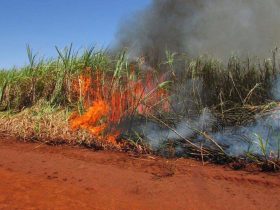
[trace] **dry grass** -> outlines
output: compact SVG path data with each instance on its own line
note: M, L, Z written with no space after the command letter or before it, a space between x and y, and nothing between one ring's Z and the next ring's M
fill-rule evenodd
M80 145L89 146L93 148L104 149L117 149L116 146L108 144L108 142L95 141L90 134L82 130L78 131L74 131L70 128L68 120L71 113L64 108L54 108L44 102L37 104L34 106L17 113L12 113L4 112L0 113L0 132L7 133L20 139L26 141L37 141L48 144L63 144Z

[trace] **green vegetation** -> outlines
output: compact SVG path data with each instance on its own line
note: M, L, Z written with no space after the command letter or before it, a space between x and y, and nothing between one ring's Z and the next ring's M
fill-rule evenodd
M249 58L245 60L235 57L230 58L228 64L206 56L202 56L195 59L191 59L183 55L166 53L166 61L161 62L155 67L155 71L163 71L172 73L168 80L171 80L175 84L172 88L172 94L179 98L182 94L177 94L176 89L181 88L180 84L193 88L193 91L185 91L191 94L191 98L196 104L198 110L205 107L216 108L222 115L227 109L249 105L263 105L273 101L270 92L272 82L276 75L275 61L271 59L267 59L263 61L255 59L253 61ZM27 53L30 64L22 68L18 68L0 71L0 102L2 111L9 110L20 110L27 107L30 107L43 99L54 105L61 106L59 105L68 106L78 102L73 100L72 91L72 83L83 70L88 67L93 71L102 71L112 75L119 79L126 76L129 69L129 60L127 60L125 52L122 52L118 55L112 55L104 50L100 50L96 51L93 47L80 52L74 51L72 45L61 50L56 47L58 54L58 58L54 59L41 59L27 45ZM140 63L133 62L138 71L140 71Z

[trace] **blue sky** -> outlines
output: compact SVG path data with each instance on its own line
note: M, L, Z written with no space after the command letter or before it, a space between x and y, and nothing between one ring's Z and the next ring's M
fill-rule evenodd
M113 43L116 32L121 21L126 19L135 12L143 8L149 4L152 0L59 0L0 0L0 68L10 68L14 66L20 66L27 63L26 48L26 44L30 44L34 51L39 52L39 56L51 57L55 56L56 52L54 46L63 47L72 43L76 49L85 46L96 44L100 47L105 47L109 46Z

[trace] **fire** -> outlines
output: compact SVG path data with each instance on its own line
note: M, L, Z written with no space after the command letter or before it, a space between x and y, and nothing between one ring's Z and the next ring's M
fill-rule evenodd
M87 111L87 112L82 115L77 117L72 120L71 125L72 129L76 129L80 128L88 130L94 135L98 136L101 132L103 132L106 127L106 124L104 123L100 123L100 121L102 118L107 116L109 112L109 108L107 104L103 101L101 100L93 103L93 104Z
M92 72L92 69L87 68L74 84L74 88L80 99L85 110L85 112L80 115L75 113L71 118L70 123L72 129L75 130L81 129L86 130L96 139L100 141L107 141L116 144L116 140L120 133L122 132L116 129L117 125L122 122L125 118L134 114L146 115L148 113L153 112L154 107L160 108L166 111L170 108L167 101L162 99L169 97L165 90L158 88L158 82L155 81L151 72L147 73L144 78L137 78L133 67L129 74L121 78L116 78L112 75L101 71Z

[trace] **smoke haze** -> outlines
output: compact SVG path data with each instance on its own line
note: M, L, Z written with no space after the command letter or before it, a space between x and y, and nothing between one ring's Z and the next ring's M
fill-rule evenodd
M193 57L205 54L225 60L232 55L247 56L257 56L261 58L271 57L271 52L280 42L280 1L276 0L159 0L153 0L150 6L130 17L122 24L117 35L117 48L127 47L130 58L136 58L140 56L145 56L149 65L157 64L160 60L165 59L165 51L168 50L172 52L185 53ZM222 131L212 132L211 128L215 119L209 110L205 109L203 113L191 119L187 117L180 121L173 129L163 128L156 123L148 123L141 125L138 129L149 143L154 150L159 149L168 140L173 140L179 143L182 138L192 138L198 146L202 143L206 146L211 146L208 140L197 134L194 130L206 131L220 144L224 146L226 153L232 156L239 156L249 152L261 155L260 142L268 140L267 153L275 154L279 149L280 113L278 109L262 117L256 116L255 122L241 127L228 127ZM188 105L188 109L192 107L192 99L189 93L193 82L199 83L199 81L191 81L178 87L180 95L184 96L184 100L174 100ZM271 93L276 100L280 101L280 80L278 76L274 82ZM174 105L176 111L185 110L186 106L182 107L179 103ZM183 148L179 145L176 149L183 152ZM202 91L200 87L198 92Z
M196 131L206 132L220 145L222 145L227 155L236 157L243 156L249 152L256 155L264 155L260 145L262 143L267 145L265 149L265 155L272 157L277 157L280 147L280 138L279 134L280 128L280 112L279 108L270 112L263 116L256 116L255 122L253 122L247 125L237 127L228 127L219 132L211 132L211 127L215 122L215 118L208 109L205 109L201 115L194 119L185 119L180 122L172 129L162 128L156 123L151 123L143 124L138 128L138 132L145 136L145 138L153 150L159 151L164 144L170 140L175 141L177 144L176 148L177 152L184 154L184 143L180 143L183 139L193 139L194 145L195 143L198 147L202 144L206 147L218 149L214 144L203 136L199 135ZM196 135L196 139L192 138Z
M196 56L206 53L222 59L228 58L233 53L242 56L250 54L262 57L266 57L270 55L270 51L280 42L280 15L279 11L280 7L280 2L276 0L190 0L153 0L150 6L144 10L137 13L127 21L123 22L117 35L118 47L128 47L131 58L144 55L156 62L163 57L166 49L176 52L185 52L191 56Z

